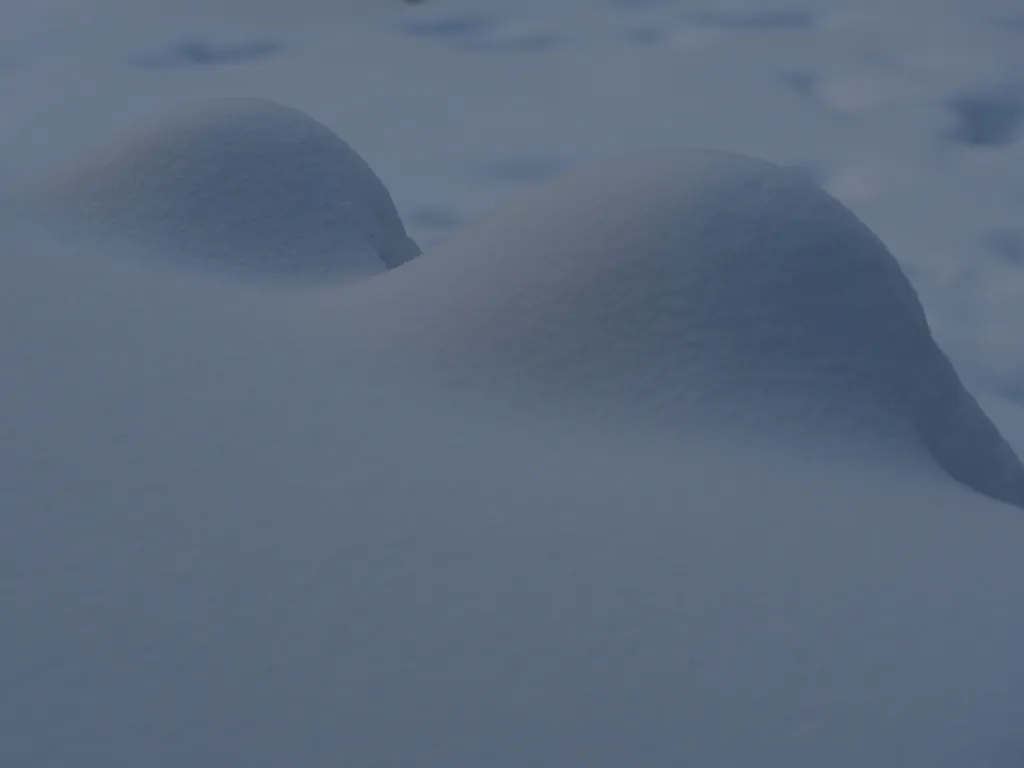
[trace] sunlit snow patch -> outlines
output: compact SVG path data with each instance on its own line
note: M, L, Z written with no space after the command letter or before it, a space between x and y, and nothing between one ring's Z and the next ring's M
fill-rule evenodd
M53 172L32 194L33 202L63 228L146 247L213 267L291 276L345 278L373 274L413 259L420 251L406 234L387 189L360 156L330 130L299 111L259 99L232 99L211 101L175 108L135 125L71 165Z

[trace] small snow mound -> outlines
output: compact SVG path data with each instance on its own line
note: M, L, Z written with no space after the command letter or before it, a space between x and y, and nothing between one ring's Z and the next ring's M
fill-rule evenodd
M589 405L606 413L626 409L664 424L737 423L777 429L817 430L858 439L875 436L926 449L948 474L980 492L1024 506L1024 470L1010 448L964 387L932 337L915 291L888 250L849 210L798 173L739 156L713 152L679 152L624 159L563 177L458 237L380 288L407 286L423 328L440 328L444 368L516 398L531 392L571 410Z
M299 111L259 99L224 99L177 107L135 125L79 161L48 176L37 196L44 209L79 231L125 239L131 243L204 260L208 265L299 276L354 276L379 272L413 259L420 252L405 231L387 189L362 158L330 130Z

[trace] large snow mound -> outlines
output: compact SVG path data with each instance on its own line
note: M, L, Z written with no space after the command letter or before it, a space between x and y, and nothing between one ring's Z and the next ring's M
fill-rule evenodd
M847 208L798 174L763 162L724 153L689 151L626 158L568 175L534 193L379 285L406 294L392 304L410 304L419 316L397 313L406 325L439 329L444 368L516 399L533 392L570 410L589 405L604 412L625 411L684 428L729 421L776 430L828 431L842 440L870 436L922 445L948 474L980 492L1024 506L1024 468L965 387L932 337L917 295L890 252Z
M53 172L32 195L42 208L75 230L114 238L221 267L303 276L355 276L375 273L413 259L420 251L405 231L387 189L361 157L329 129L299 111L259 99L223 99L177 107L135 125L69 166Z

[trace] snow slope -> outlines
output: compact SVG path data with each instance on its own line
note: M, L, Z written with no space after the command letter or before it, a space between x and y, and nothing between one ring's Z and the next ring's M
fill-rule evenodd
M630 157L578 172L550 184L433 252L430 258L380 283L374 302L383 303L396 291L416 309L388 313L409 328L436 328L451 345L443 351L445 369L462 365L461 375L512 397L531 389L546 390L565 409L627 410L651 422L690 428L705 423L753 421L779 435L794 429L880 436L909 433L948 473L979 491L1024 507L1024 470L933 341L915 292L886 248L851 213L798 174L741 157L707 152L676 152Z
M795 174L732 154L678 153L613 160L555 182L414 261L356 283L267 281L168 267L142 253L46 232L46 222L4 215L0 267L0 510L0 613L0 764L195 765L605 766L648 765L1012 766L1019 757L1024 516L991 496L1016 499L1021 467L933 343L913 291L887 250L846 209Z
M1024 61L1020 0L656 0L432 0L412 6L398 0L220 0L165 3L119 0L9 0L0 7L0 179L61 163L139 119L178 103L218 97L262 97L295 106L353 143L386 183L412 237L425 248L438 243L532 186L578 164L620 153L682 147L720 148L799 167L854 211L891 249L916 285L937 338L961 372L977 387L1022 402L1024 346L1018 333L1024 276L1019 263L1024 160L1020 79Z
M181 0L9 0L0 5L0 195L37 195L42 220L0 210L0 765L682 766L1019 766L1021 754L1021 510L974 491L1011 487L1018 466L929 339L914 298L885 250L827 198L757 163L732 172L791 194L776 198L742 186L727 216L706 217L689 203L717 189L684 147L713 147L795 167L853 211L891 250L918 293L937 341L1016 451L1024 451L1021 204L1024 199L1023 17L1018 0L431 0ZM279 215L326 176L368 201L381 186L333 133L351 141L384 182L425 256L386 272L366 251L367 221L399 231L383 196L343 227L324 195L321 225ZM301 113L249 101L245 132L203 106L140 124L135 151L108 137L173 105L227 97L287 102ZM139 217L203 181L225 191L205 209ZM845 232L865 260L782 258ZM788 223L755 240L727 222L769 209ZM237 215L283 250L214 223ZM163 156L181 172L136 175L129 166ZM250 153L229 167L196 160L237 145ZM707 302L696 286L757 300ZM666 173L632 164L661 150ZM708 269L711 246L738 268ZM533 188L575 166L584 170L539 191ZM805 227L808 211L828 215L829 226ZM278 140L304 135L306 153ZM879 304L855 286L879 286Z
M420 253L407 235L386 189L362 158L332 132L300 112L262 100L225 99L180 107L131 127L70 166L55 171L27 195L30 208L57 219L56 226L110 241L123 241L150 251L170 252L213 265L302 277L369 275L402 264Z

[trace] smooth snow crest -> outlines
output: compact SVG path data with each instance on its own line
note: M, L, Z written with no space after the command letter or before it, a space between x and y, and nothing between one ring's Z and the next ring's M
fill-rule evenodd
M719 152L684 151L623 158L559 179L431 253L430 257L380 283L407 287L404 299L421 314L406 324L441 329L444 370L455 370L515 399L532 392L572 410L584 407L637 414L678 428L729 421L775 430L828 431L840 437L895 437L924 447L952 477L983 493L1024 506L1024 470L1011 449L968 392L933 339L915 291L886 247L844 206L797 173L759 161Z
M408 261L420 253L414 242L407 236L388 191L364 160L338 136L300 111L259 99L223 99L176 107L133 126L72 165L53 172L31 195L46 213L55 214L57 223L78 232L110 237L216 267L302 277L352 277L373 274Z

